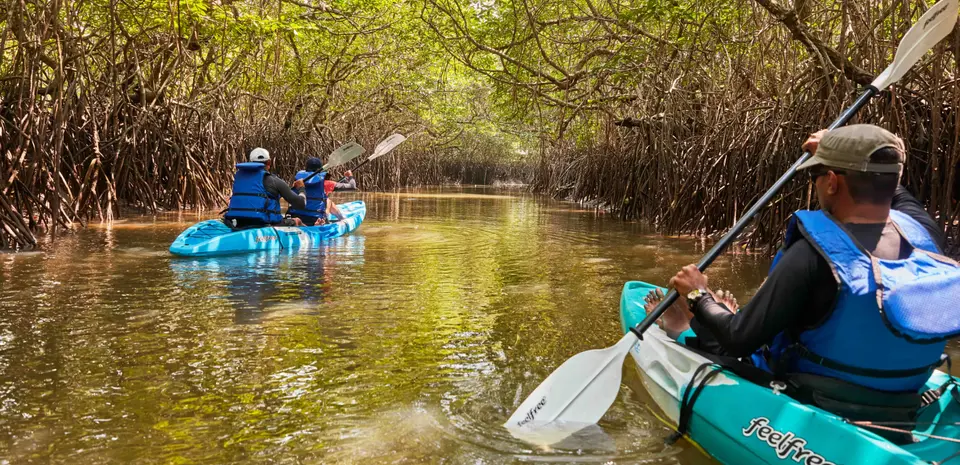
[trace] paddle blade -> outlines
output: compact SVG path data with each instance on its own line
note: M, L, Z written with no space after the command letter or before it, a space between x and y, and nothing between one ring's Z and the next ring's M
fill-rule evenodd
M397 146L406 140L405 136L401 134L393 134L377 145L372 155L367 159L371 160L386 154L393 150Z
M901 40L893 61L873 82L872 86L880 90L899 80L917 61L952 31L957 20L958 14L958 0L941 0L928 10L908 31Z
M365 149L357 143L351 142L340 147L330 154L328 161L323 167L324 170L341 165L362 155L365 151Z
M533 429L540 429L554 422L561 422L567 424L592 424L598 421L614 401L619 391L622 372L622 363L631 348L639 339L632 332L628 332L617 344L611 347L583 352L569 359L546 378L520 405L517 410L504 425L508 430Z

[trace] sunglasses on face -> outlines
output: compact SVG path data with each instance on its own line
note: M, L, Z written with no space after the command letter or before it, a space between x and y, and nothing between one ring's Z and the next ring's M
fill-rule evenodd
M835 169L824 169L812 169L809 171L810 181L815 183L818 178L827 174L827 173L832 171L835 175L839 176L847 174L844 171Z

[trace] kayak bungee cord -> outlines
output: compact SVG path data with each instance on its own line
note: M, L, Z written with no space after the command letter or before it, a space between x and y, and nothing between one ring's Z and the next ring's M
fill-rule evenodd
M673 435L678 431L678 427L664 417L653 407L648 404L644 404L644 406L651 415L670 429L674 431ZM681 435L686 439L688 443L692 445L705 456L710 454L698 443L686 434ZM669 437L665 438L665 443L671 438Z
M271 226L271 228L277 238L277 241L279 245L279 248L281 251L285 249L284 248L282 237L280 236L280 232L277 230L275 226Z
M960 458L960 451L949 456L945 459L941 461L937 462L933 462L932 465L943 465L952 460L956 458Z
M687 434L691 418L693 414L693 408L702 391L711 380L729 369L725 366L713 363L706 363L698 367L690 381L685 388L680 405L680 413L678 425L676 432L666 439L666 444L671 445ZM699 382L696 381L697 377L707 369L711 370L702 376Z
M847 421L847 423L861 427L899 433L905 433L948 442L960 444L960 439L941 436L903 429L880 425L881 424L865 421Z

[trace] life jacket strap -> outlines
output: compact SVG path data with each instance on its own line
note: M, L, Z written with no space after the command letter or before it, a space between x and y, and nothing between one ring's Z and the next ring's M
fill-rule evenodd
M257 193L235 192L231 195L236 196L247 196L265 198L279 198L278 196L274 196L267 194Z
M845 372L854 375L877 378L903 378L915 376L922 374L928 373L940 366L950 358L945 354L942 354L940 358L934 363L920 367L908 369L877 369L858 367L842 363L819 355L811 351L801 344L797 343L787 348L806 360L822 366L826 368Z
M260 208L262 209L250 208L231 208L228 210L233 211L241 211L264 212L269 213L280 214L282 210L271 210Z

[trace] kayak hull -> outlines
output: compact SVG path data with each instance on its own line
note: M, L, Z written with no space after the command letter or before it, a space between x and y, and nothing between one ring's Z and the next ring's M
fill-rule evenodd
M219 219L203 221L194 225L182 232L170 246L170 252L177 255L194 257L232 254L259 251L277 251L287 249L317 247L324 241L344 235L356 229L365 218L366 208L363 200L337 205L346 219L320 226L270 226L233 231Z
M768 386L760 386L726 371L709 382L694 405L687 437L716 459L725 464L786 464L790 463L851 464L917 464L943 460L960 451L960 444L917 435L921 442L905 446L897 446L871 432L847 423L841 418L818 408L802 404ZM630 353L651 396L674 427L678 422L682 394L699 366L710 361L671 339L658 327L652 326L632 349ZM960 401L954 398L958 391L954 389L943 396L937 403L925 409L918 420L918 433L951 438L960 438ZM641 282L627 282L621 297L621 325L624 332L644 319L644 297L657 286ZM945 373L936 370L928 381L927 389L939 387L951 377Z

